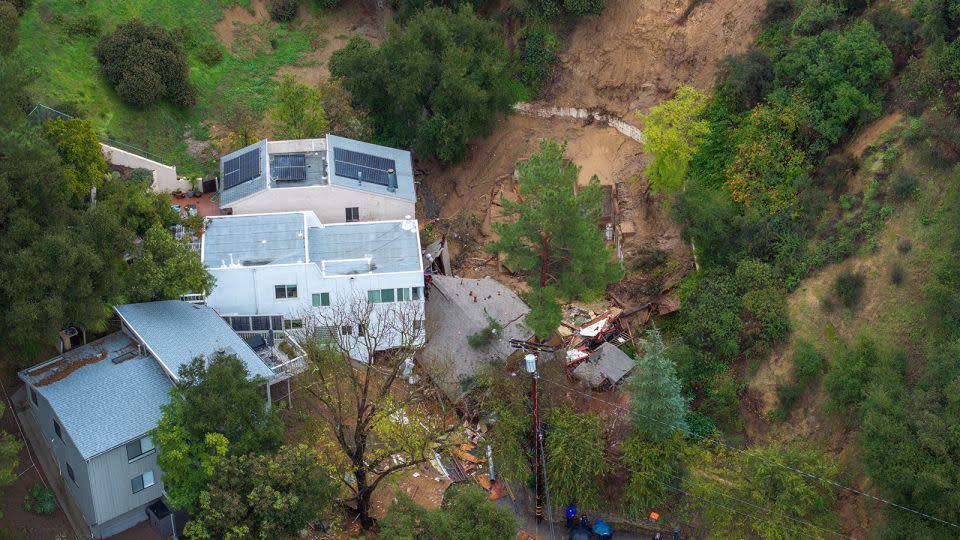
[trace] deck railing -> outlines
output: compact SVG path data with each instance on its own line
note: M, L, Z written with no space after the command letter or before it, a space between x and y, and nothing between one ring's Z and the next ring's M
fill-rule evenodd
M268 346L257 352L266 365L272 370L276 378L289 378L306 370L306 353L298 343L284 331L273 330L274 345ZM236 331L244 339L257 335L267 339L270 331Z

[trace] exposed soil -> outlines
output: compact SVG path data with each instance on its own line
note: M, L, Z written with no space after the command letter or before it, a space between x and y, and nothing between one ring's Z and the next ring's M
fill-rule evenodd
M671 95L680 81L705 90L713 85L715 61L724 55L744 50L754 40L757 19L764 9L765 0L716 0L705 2L693 9L684 23L679 21L691 0L608 0L602 16L580 20L568 39L569 47L561 55L555 84L545 92L546 99L558 105L584 107L602 107L619 114L630 122L636 109L644 111Z
M238 36L238 32L242 27L253 25L262 24L270 20L269 14L267 13L265 0L252 0L250 4L250 8L238 5L224 9L224 17L214 26L214 30L222 44L229 50L230 50Z
M873 144L883 135L899 122L903 114L899 111L893 111L863 128L856 138L852 141L848 147L849 153L857 158L861 157L866 149Z

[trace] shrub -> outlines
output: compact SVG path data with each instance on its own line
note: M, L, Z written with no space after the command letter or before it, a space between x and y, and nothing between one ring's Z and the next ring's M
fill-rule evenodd
M532 97L536 97L542 82L551 75L559 46L559 42L557 38L544 23L523 29L521 36L523 43L522 52L514 69L515 77L529 89Z
M863 274L855 272L849 269L844 269L836 278L833 289L835 295L846 308L853 309L859 302L862 296L865 280Z
M860 339L854 347L848 348L837 358L832 362L824 378L824 385L830 397L830 407L841 410L853 406L858 406L863 399L866 393L869 372L879 359L880 354L873 342L864 337Z
M916 174L908 170L900 170L893 175L892 184L892 189L894 196L898 199L903 200L909 198L915 193L918 183Z
M822 372L824 359L822 355L811 342L802 339L797 345L791 358L793 376L796 382L805 386L809 384Z
M830 27L840 19L840 13L838 7L832 3L822 3L813 1L806 4L793 22L792 30L794 34L807 36L811 35L815 35Z
M564 9L568 15L579 16L594 16L599 15L603 12L604 6L604 0L563 0Z
M767 0L767 2L762 17L762 26L767 26L773 23L787 19L793 12L793 0Z
M16 8L11 4L0 1L0 53L6 54L13 51L17 47L19 40L18 30L19 28L19 21Z
M197 54L201 61L209 66L213 66L221 62L223 57L223 48L217 43L207 43L200 48Z
M88 37L96 37L100 35L102 27L102 20L100 16L94 13L89 13L63 19L63 27L68 33L80 35Z
M897 250L902 254L906 254L912 250L912 240L905 238L900 240L899 239L897 246Z
M890 274L891 283L897 286L901 285L904 279L905 275L903 267L898 263L893 263L891 267Z
M744 52L734 55L728 54L717 63L715 78L718 98L735 112L744 112L751 109L763 100L772 88L773 78L772 62L769 56L765 52L751 48Z
M118 26L115 31L102 37L93 50L101 67L101 72L122 99L135 106L146 107L161 99L166 99L178 107L191 107L196 101L196 89L188 80L189 68L185 54L170 32L156 25L149 25L138 19L133 19Z
M850 177L856 172L859 167L858 160L848 153L841 153L843 154L832 155L826 158L823 163L817 170L814 178L817 185L834 194L840 193L846 186Z
M912 53L918 40L917 30L919 25L914 19L888 4L881 4L871 8L866 17L880 33L882 42L891 50L896 65L903 66Z
M268 12L273 20L279 22L287 22L291 21L296 17L299 4L299 0L270 0L268 7Z
M26 511L41 515L45 515L53 513L57 507L54 493L51 489L35 483L31 488L29 494L24 497L24 508Z
M0 0L0 3L7 3L14 7L16 11L18 16L22 16L29 4L29 0Z
M488 322L487 326L475 333L467 337L468 344L473 348L484 348L488 346L501 334L503 327L500 323L491 317L487 316Z

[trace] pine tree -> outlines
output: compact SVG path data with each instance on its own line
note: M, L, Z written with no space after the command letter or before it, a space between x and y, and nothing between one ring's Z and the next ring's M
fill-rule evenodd
M685 432L687 428L685 417L687 409L685 399L682 395L680 382L676 375L674 363L667 357L659 330L653 328L647 331L647 339L639 340L644 349L644 355L636 363L636 367L628 382L633 412L635 430L652 442L662 441L676 432Z
M594 177L587 186L577 186L580 167L564 158L566 145L553 140L543 140L540 145L540 151L532 155L529 160L518 164L520 200L516 202L501 198L505 221L493 224L499 239L487 245L487 251L504 253L504 264L515 271L527 274L534 292L530 294L532 311L527 318L528 326L541 338L546 338L561 322L555 296L565 300L582 300L600 297L608 285L619 280L623 274L622 265L613 261L598 224L603 196L598 180Z

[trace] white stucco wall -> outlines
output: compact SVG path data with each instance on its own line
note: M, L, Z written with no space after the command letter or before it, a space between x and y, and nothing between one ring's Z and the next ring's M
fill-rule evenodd
M365 191L332 185L319 186L271 188L230 205L234 214L249 214L294 211L313 211L322 223L341 223L346 221L345 208L358 207L360 221L374 221L402 219L406 216L415 216L415 202L393 197L382 196Z
M154 181L152 186L155 192L171 192L179 188L185 191L191 188L190 183L184 180L179 180L177 174L176 167L166 165L124 150L101 143L101 148L106 160L110 163L126 167L147 169L153 171Z

